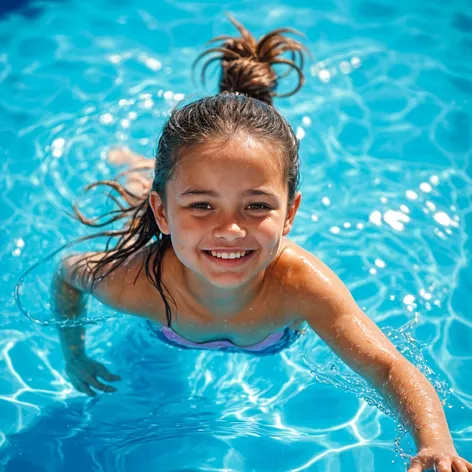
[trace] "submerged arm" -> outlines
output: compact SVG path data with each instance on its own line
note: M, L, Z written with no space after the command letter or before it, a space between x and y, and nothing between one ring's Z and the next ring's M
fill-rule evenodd
M92 279L88 262L97 261L102 257L104 253L87 253L65 257L53 278L52 289L52 306L53 314L58 321L77 320L86 313L89 292L92 292ZM91 389L91 385L99 390L111 392L117 389L105 384L98 380L97 375L108 381L120 380L119 376L110 373L105 366L87 357L85 349L85 327L80 325L66 326L59 324L58 331L65 362L65 369L72 383L77 390L90 396L94 396L95 392Z
M88 297L86 293L76 289L70 285L65 281L60 269L54 276L53 280L52 295L52 304L53 314L58 321L64 321L77 319L85 313ZM85 328L82 326L64 326L58 325L58 330L62 348L65 359L73 358L85 355Z
M88 298L88 294L92 292L92 278L91 269L94 263L98 262L106 253L84 253L82 254L69 255L62 260L58 269L53 278L52 295L52 300L53 314L59 321L76 320L86 313ZM79 325L73 326L63 326L59 325L58 330L65 358L73 358L85 354L84 342L85 336L85 328Z

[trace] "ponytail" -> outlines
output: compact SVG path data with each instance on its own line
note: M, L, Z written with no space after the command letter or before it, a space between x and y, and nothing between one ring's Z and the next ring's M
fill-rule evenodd
M274 97L287 97L296 93L303 85L305 81L303 73L304 60L303 51L310 55L306 47L296 40L286 37L281 33L290 33L305 37L302 33L290 28L283 28L277 29L267 34L257 41L245 27L234 19L231 15L227 14L228 18L241 34L241 38L226 36L219 36L210 40L207 44L223 41L221 45L204 51L197 57L192 66L193 73L197 63L206 55L216 53L220 54L207 60L204 64L201 73L201 80L205 84L205 73L209 65L216 60L220 60L221 72L219 86L220 92L238 93L252 97L272 105ZM277 94L275 91L281 78L285 77L291 72L291 68L295 69L298 74L298 84L294 90L285 94ZM275 64L284 64L290 66L288 72L278 77L273 68ZM279 56L287 52L291 52L291 60ZM299 65L295 62L298 58Z

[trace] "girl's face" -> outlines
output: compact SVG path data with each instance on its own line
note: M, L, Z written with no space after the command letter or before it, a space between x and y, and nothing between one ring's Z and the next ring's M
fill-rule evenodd
M184 266L213 285L222 288L233 288L243 285L267 267L277 256L283 236L289 232L301 198L299 192L291 208L287 208L288 191L287 183L283 181L283 159L273 147L246 136L236 136L223 145L215 143L199 144L183 151L171 180L167 183L165 207L156 191L151 193L150 202L160 229L165 234L170 234L175 253ZM234 255L240 255L246 251L246 255L233 260Z

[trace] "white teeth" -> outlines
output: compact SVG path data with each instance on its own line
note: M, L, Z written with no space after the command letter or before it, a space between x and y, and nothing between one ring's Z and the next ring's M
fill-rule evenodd
M214 251L210 251L212 255L212 256L224 259L236 259L245 256L248 251L245 251L233 253L222 253Z

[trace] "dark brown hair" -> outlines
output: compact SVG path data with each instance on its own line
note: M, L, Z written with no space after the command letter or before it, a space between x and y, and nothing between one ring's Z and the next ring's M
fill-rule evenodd
M225 140L237 134L247 135L274 145L279 149L284 159L284 177L288 185L288 204L292 204L299 185L299 142L289 124L272 106L273 97L289 96L297 92L304 83L303 67L304 59L303 52L308 52L302 44L283 35L283 33L301 34L290 28L277 29L267 34L258 41L239 23L228 14L230 20L241 34L241 38L222 36L211 39L208 44L221 41L221 45L207 50L198 56L192 66L192 72L200 59L209 54L220 53L205 62L201 72L202 82L210 62L219 61L221 66L220 91L218 95L204 98L174 109L165 124L158 145L155 161L152 191L158 192L165 205L166 197L165 192L166 184L172 175L180 155L186 148L209 139ZM147 277L160 293L165 305L167 322L171 325L171 309L164 291L172 299L161 279L162 258L171 241L170 236L161 233L156 223L147 195L140 197L127 190L117 180L96 182L88 186L86 190L101 185L108 186L119 195L126 205L118 198L111 196L119 208L94 220L87 219L74 204L75 214L82 223L95 227L101 227L121 219L128 220L122 230L101 232L97 236L109 236L106 249L108 254L91 268L93 286L122 264L130 255L143 248L146 252L144 267ZM277 76L273 68L276 64L286 64L298 72L298 84L294 90L284 95L277 95L275 91L280 78L287 75ZM104 265L112 263L104 275L98 277L97 273ZM118 238L114 249L108 250L113 239ZM286 52L291 53L291 59L279 57ZM147 244L155 238L153 244Z

